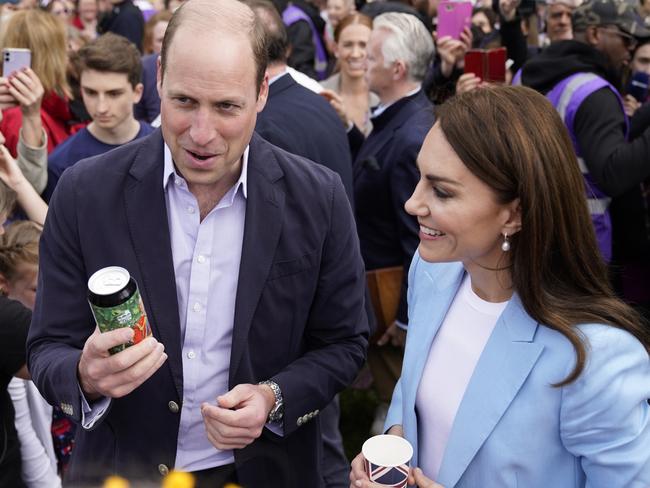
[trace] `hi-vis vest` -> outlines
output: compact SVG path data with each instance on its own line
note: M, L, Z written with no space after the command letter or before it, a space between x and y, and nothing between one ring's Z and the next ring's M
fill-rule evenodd
M612 251L612 225L608 209L611 199L596 186L583 159L574 131L574 119L582 103L588 96L607 86L615 94L621 106L621 111L625 114L621 95L615 87L598 75L585 72L572 75L556 84L546 95L558 112L568 131L572 141L580 169L584 177L587 202L601 253L606 262L611 261ZM521 76L518 72L512 84L521 84ZM629 121L625 115L626 128L625 135L627 139L629 132Z

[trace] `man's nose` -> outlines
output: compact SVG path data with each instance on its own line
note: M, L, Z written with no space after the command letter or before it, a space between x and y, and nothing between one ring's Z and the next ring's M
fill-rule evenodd
M98 112L103 113L103 112L107 111L108 107L107 98L101 95L98 97L98 101L97 108Z
M191 138L194 143L200 146L204 146L211 142L214 139L216 131L211 115L207 110L200 109L195 115L189 133Z

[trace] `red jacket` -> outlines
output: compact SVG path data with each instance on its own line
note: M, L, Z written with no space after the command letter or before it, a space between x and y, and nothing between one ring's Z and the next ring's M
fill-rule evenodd
M43 98L41 109L41 118L44 129L47 135L47 149L49 153L59 144L81 128L85 124L72 124L72 116L68 104L68 100L59 96L52 91ZM17 147L19 136L19 131L22 125L22 113L20 107L14 107L3 111L3 118L0 124L0 130L3 134L6 140L5 145L13 157L17 157Z

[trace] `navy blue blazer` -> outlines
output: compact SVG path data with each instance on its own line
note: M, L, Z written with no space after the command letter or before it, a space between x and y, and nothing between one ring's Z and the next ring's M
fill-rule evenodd
M419 243L419 227L416 219L405 212L404 204L411 196L419 179L416 160L424 139L434 122L433 107L421 89L417 94L400 99L378 116L372 119L373 129L365 140L356 126L349 134L351 148L355 156L353 170L356 221L361 245L361 251L367 270L396 266L404 266L405 271L397 317L400 322L407 323L407 272L412 258Z
M352 381L365 358L368 331L363 305L365 278L350 206L338 177L328 169L287 153L253 134L249 151L246 219L236 302L228 386L271 379L280 385L285 401L284 438L265 429L261 437L244 449L234 451L239 479L244 486L286 487L323 486L320 471L320 422L306 421ZM68 481L93 483L114 471L132 478L159 478L158 465L174 467L180 412L167 406L172 401L182 406L183 381L179 316L163 183L163 139L159 129L151 135L75 165L64 173L54 194L41 240L39 290L28 341L29 369L38 388L51 405L64 405L76 423L81 420L81 404L77 380L77 366L84 343L95 327L85 294L88 277L103 266L116 265L127 268L137 281L155 337L165 345L168 361L148 380L129 395L112 401L110 410L92 431L78 429Z
M161 103L157 89L157 64L158 54L151 54L142 57L142 76L141 81L143 85L143 93L139 102L134 105L134 117L138 120L144 121L150 123L160 114L160 103Z
M331 169L339 174L348 195L352 202L352 162L347 135L343 124L333 108L324 98L299 84L287 73L272 83L269 88L269 96L264 110L259 114L255 130L268 141L290 152L310 159Z

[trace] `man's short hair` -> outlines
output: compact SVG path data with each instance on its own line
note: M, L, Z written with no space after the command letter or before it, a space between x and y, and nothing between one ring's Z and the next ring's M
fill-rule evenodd
M383 42L382 49L385 66L400 60L407 65L409 79L419 82L423 81L434 54L434 46L432 36L421 21L414 15L403 13L389 12L377 16L373 22L373 30L382 29L386 30L390 33Z
M256 82L258 94L263 82L268 62L268 54L266 44L266 36L265 29L255 13L249 7L238 1L222 0L188 0L175 10L166 30L163 41L160 55L161 71L161 80L163 80L167 62L168 53L175 35L180 25L189 21L194 23L198 29L209 31L217 29L223 29L235 33L245 33L249 39L256 68Z
M78 53L79 76L85 70L93 70L101 72L122 73L126 75L129 82L134 89L141 82L142 70L142 65L139 51L134 44L124 37L111 33L106 33L82 47Z
M289 43L286 28L278 12L273 3L268 0L241 0L254 11L259 21L263 26L266 33L266 41L269 61L270 63L279 62L286 63L288 56Z

